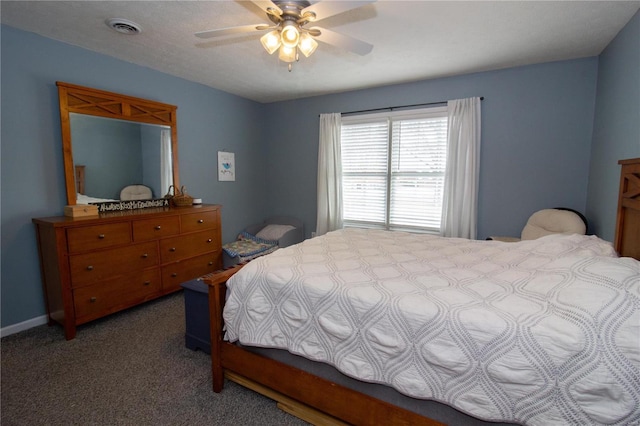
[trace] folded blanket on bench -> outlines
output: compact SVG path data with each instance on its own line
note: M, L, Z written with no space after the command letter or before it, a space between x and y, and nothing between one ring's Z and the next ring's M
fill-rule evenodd
M276 241L265 240L250 234L246 232L242 232L236 241L224 244L222 249L231 257L238 257L240 262L248 261L259 256L265 255L278 249L278 242Z

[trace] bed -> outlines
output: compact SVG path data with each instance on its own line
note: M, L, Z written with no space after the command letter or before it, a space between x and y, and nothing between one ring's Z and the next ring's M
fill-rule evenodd
M213 388L220 393L226 377L272 397L284 409L312 423L385 424L479 424L493 422L533 425L570 424L639 424L640 418L640 262L632 257L619 257L613 245L594 236L556 235L515 243L464 240L388 231L344 229L286 248L229 270L209 281ZM625 220L615 233L624 235L621 254L638 253L640 160L623 163L619 204Z

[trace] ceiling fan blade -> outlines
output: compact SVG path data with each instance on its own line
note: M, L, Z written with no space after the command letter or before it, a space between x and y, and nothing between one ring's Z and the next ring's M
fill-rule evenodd
M270 28L270 25L260 24L255 24L251 25L248 25L232 27L225 28L212 30L208 30L195 33L195 36L206 39L207 38L221 37L224 36L250 32L257 31L261 31Z
M320 35L313 37L317 40L343 49L357 54L363 56L371 52L373 45L358 39L323 28L317 27L313 27L309 30L320 30Z
M251 2L255 4L268 14L277 16L281 16L283 12L278 6L271 1L251 0Z
M315 19L309 19L313 22L317 21L361 7L374 2L377 0L363 0L361 1L321 1L305 8L301 12L302 17L309 12L315 13Z

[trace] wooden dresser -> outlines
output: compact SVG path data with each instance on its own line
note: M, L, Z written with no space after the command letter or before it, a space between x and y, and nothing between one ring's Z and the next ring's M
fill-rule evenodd
M189 207L155 208L99 214L100 216L79 218L55 217L33 219L36 229L49 323L57 322L63 325L66 339L74 339L76 332L76 326L179 290L181 283L222 268L220 205L202 205Z

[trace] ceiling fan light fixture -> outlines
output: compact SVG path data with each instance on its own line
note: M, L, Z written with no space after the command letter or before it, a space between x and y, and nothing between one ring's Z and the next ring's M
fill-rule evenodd
M335 46L362 56L368 54L372 50L373 45L346 35L318 27L306 27L312 22L321 21L325 19L363 6L372 3L377 0L340 1L332 0L250 0L265 12L271 24L258 24L237 26L197 32L195 35L200 38L223 37L243 33L251 33L255 31L265 32L259 39L264 49L272 56L277 50L279 60L287 64L290 72L293 63L299 60L300 54L309 57L317 50L319 41Z
M278 31L274 30L262 36L260 39L261 42L266 51L270 54L272 54L281 46L280 35Z
M300 36L300 40L298 46L299 50L307 57L314 53L318 45L318 44L312 36L306 33L305 33Z
M295 22L291 21L287 21L282 25L281 34L281 41L283 45L293 49L297 46L300 39L300 33Z
M296 61L296 48L294 47L292 48L287 46L283 44L280 48L279 51L279 59L284 62L291 63Z

